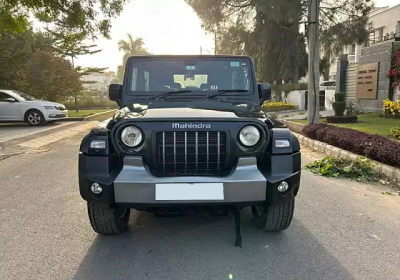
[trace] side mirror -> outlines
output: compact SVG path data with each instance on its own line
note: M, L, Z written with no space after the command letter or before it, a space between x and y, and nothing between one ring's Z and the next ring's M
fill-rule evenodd
M120 84L110 84L109 89L109 98L111 101L115 101L119 104L121 97L122 89L122 85Z
M18 101L14 98L10 97L6 99L7 102L14 103Z
M258 85L258 89L259 95L260 105L262 105L264 101L272 100L271 99L271 85L268 83L261 83L259 84Z

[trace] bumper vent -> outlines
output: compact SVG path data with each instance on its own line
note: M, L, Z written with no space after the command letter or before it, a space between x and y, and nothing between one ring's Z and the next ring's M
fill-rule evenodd
M157 132L156 137L156 151L158 168L167 176L180 175L215 175L226 166L226 133L213 131L212 132L200 131L169 131L167 132Z

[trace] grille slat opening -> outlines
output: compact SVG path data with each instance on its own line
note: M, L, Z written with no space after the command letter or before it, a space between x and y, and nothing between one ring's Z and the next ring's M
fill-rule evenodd
M190 174L191 175L214 175L221 171L225 165L226 159L226 136L225 132L182 131L173 131L171 132L158 132L156 135L156 150L158 163L157 164L158 169L162 171L165 176L180 175Z

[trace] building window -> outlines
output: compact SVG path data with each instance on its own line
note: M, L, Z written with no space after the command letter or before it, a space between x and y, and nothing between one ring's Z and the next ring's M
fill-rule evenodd
M400 19L398 22L397 20L396 31L396 35L398 35L399 37L400 33Z
M377 34L377 41L379 42L383 41L383 28L380 28L376 30Z
M352 44L350 48L350 55L355 55L356 49L356 44Z

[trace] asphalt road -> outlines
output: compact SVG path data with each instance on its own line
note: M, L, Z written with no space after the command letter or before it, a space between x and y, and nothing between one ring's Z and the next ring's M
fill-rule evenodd
M281 234L260 233L253 225L249 211L245 211L242 216L243 249L234 247L234 224L232 216L215 218L202 217L157 219L148 214L134 212L131 218L128 231L118 236L105 237L96 235L92 230L87 217L86 204L80 197L77 182L77 157L81 134L52 145L50 151L36 154L19 155L0 161L0 279L220 279L229 279L229 273L236 279L400 279L399 258L400 246L398 239L400 228L400 196L381 195L383 187L318 177L306 171L302 175L302 184L296 203L294 219L290 228ZM318 155L304 149L303 162L309 162Z
M7 141L13 140L23 136L28 136L40 132L48 131L57 128L71 124L71 122L56 122L52 123L47 123L41 126L30 126L25 123L0 123L0 143Z

